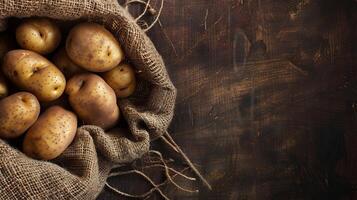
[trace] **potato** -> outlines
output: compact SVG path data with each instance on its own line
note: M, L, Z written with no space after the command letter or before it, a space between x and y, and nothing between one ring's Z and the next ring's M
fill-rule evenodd
M67 79L68 78L69 78L76 74L82 73L85 72L84 70L77 65L71 61L66 52L65 48L62 48L57 52L53 58L53 61L56 66L60 69Z
M48 109L42 114L40 116L33 126L29 129L25 136L23 143L23 152L30 157L37 159L46 160L50 160L55 158L62 154L71 143L75 136L77 128L77 118L75 114L62 108L59 106L53 106Z
M36 95L37 98L41 101L51 101L56 99L61 96L65 89L66 81L64 76L58 68L48 60L40 55L34 52L26 50L12 50L5 55L3 65L3 70L5 75L13 82L20 87Z
M8 95L8 88L4 78L2 74L0 72L0 99Z
M40 105L36 97L30 93L26 92L19 92L5 98L0 101L0 137L5 139L9 139L18 137L24 133L25 133L28 128L34 124L38 117L40 112Z
M113 35L101 25L93 23L82 23L72 28L69 34L66 41L66 50L68 55L72 61L88 71L97 72L102 72L109 71L120 63L124 58L124 54L119 44Z
M57 48L61 40L61 33L58 27L54 23L54 22L48 19L44 18L32 18L30 19L24 20L24 22L17 27L16 32L16 39L19 45L24 49L31 50L44 55L53 52Z
M115 93L111 87L99 76L94 74L88 73L76 75L69 80L66 88L66 92L69 96L69 100L70 104L80 119L82 119L86 124L95 125L103 128L104 129L108 129L112 127L117 123L119 116L119 107L118 109Z
M126 64L119 64L118 66L113 69L109 71L104 73L103 76L104 80L113 88L115 92L117 97L122 98L130 96L135 90L136 84L135 73L133 69L130 65Z

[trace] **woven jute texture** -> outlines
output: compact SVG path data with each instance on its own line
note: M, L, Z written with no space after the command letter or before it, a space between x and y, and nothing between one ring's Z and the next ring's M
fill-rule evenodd
M73 142L61 156L50 162L33 160L11 146L5 141L0 140L0 199L95 199L102 189L113 165L128 163L139 158L149 150L151 140L158 138L165 132L172 118L176 95L176 90L169 78L163 60L150 40L135 22L128 12L115 1L93 0L1 0L0 5L0 30L5 30L8 18L13 17L21 18L34 16L47 17L64 21L83 20L92 21L102 24L111 31L122 45L127 57L139 71L141 71L137 90L133 97L118 102L122 112L122 117L128 122L128 128L119 128L105 133L101 128L89 125L80 127Z

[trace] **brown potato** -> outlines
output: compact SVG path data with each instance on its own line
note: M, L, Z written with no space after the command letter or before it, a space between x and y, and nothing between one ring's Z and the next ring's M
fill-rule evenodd
M40 105L36 97L30 93L26 92L20 92L9 96L5 98L0 101L0 137L7 139L19 137L21 135L26 132L27 129L34 124L38 117L40 112Z
M20 87L36 95L37 98L41 101L51 101L56 99L60 97L64 91L66 83L65 77L57 67L48 60L42 56L34 52L26 50L12 50L5 55L3 65L3 70L5 75L13 82Z
M130 65L126 64L119 64L118 66L113 69L109 71L104 73L103 76L104 80L112 87L115 92L117 97L122 98L128 97L129 96L135 91L136 83L135 73L133 69Z
M69 78L76 74L82 73L85 72L84 70L73 62L71 61L66 52L65 48L62 48L57 52L53 58L53 61L56 66L62 71L66 78Z
M21 47L25 49L34 51L41 54L47 54L53 52L58 46L61 40L61 33L58 27L54 23L54 22L49 19L43 18L32 18L30 19L24 20L24 22L17 27L16 32L16 39L18 43Z
M88 71L97 72L102 72L109 71L120 63L124 58L124 54L118 42L112 34L102 26L98 24L92 23L82 23L72 28L69 34L66 41L66 50L68 55L72 61Z
M119 107L118 109L115 93L111 87L99 76L94 74L86 73L84 74L76 75L69 80L66 88L66 92L69 96L69 101L73 109L84 122L85 123L91 125L95 125L103 128L104 129L108 129L112 127L117 123L119 116Z
M38 119L35 123L28 131L23 142L23 152L27 155L33 158L44 160L50 160L55 158L62 154L71 143L75 136L77 129L77 118L75 114L71 112L66 110L59 106L53 106L46 110Z
M4 78L2 74L0 72L0 99L8 95L8 88Z

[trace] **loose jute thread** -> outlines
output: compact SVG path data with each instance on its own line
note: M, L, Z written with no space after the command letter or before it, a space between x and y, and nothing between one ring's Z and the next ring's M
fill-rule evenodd
M145 7L143 11L139 16L135 18L135 21L139 26L144 27L143 31L146 32L152 28L158 21L163 9L164 1L165 0L161 0L160 5L159 11L157 12L150 4L151 0L146 1L142 0L128 0L124 3L124 7L128 12L129 8L129 5L132 4L136 3L145 5ZM148 13L152 15L155 15L155 18L151 24L149 25L143 20L141 19L145 16L144 15Z

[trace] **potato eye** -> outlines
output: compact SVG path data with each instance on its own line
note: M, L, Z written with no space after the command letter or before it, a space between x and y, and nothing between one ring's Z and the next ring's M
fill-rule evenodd
M106 51L107 51L107 55L110 56L111 54L110 46L107 46Z
M13 70L13 75L14 77L18 76L18 72L15 70L14 72Z
M39 71L39 69L40 68L36 67L32 69L32 72L35 73Z
M20 100L25 103L27 102L27 99L23 97L20 97Z
M79 88L82 88L84 86L85 82L84 80L80 80L79 85L78 83Z

